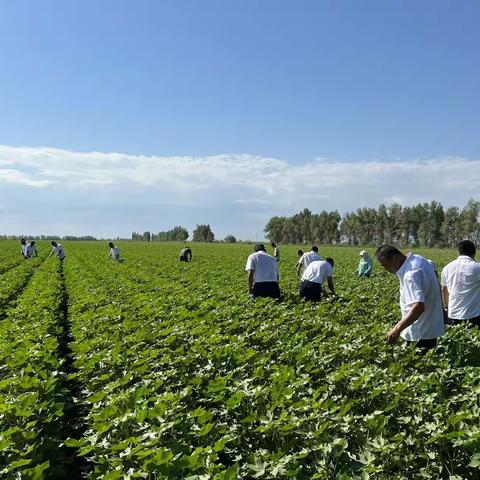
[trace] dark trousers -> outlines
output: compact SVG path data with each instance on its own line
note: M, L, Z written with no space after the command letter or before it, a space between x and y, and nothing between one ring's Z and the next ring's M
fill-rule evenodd
M306 280L302 280L299 286L299 293L301 298L305 298L306 300L315 301L320 301L322 294L322 289L321 284L313 282Z
M253 288L253 293L254 297L259 297L274 298L279 299L281 298L280 293L279 286L277 282L261 282L257 283L254 283Z
M437 338L433 338L435 339L421 339L417 341L407 341L405 342L409 345L413 345L418 349L422 350L424 352L436 347L437 343Z
M456 319L450 319L453 325L458 325L466 323L470 324L470 326L476 326L480 328L480 316L475 317L470 319L460 319L462 320Z

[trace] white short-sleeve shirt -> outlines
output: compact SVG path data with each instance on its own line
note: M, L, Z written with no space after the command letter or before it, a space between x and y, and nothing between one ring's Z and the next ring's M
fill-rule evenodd
M448 312L450 318L457 319L470 319L480 315L480 264L467 255L460 255L457 259L446 265L442 271L441 278L442 286L447 287L449 293Z
M57 244L57 246L53 246L53 251L62 261L65 257L65 253L61 244Z
M117 260L120 258L120 249L118 247L114 247L110 249L110 251L112 259Z
M434 263L421 256L409 253L403 265L396 273L400 281L400 306L403 318L409 312L413 304L421 302L425 304L425 310L415 322L400 333L401 337L409 341L415 341L423 339L430 339L437 338L444 334L444 325L443 308L440 293L439 283L435 273Z
M30 243L26 245L24 252L25 257L28 258L32 258L34 254L36 251L36 245L31 245Z
M315 283L323 284L326 281L327 277L333 277L333 269L331 265L327 261L321 260L315 260L308 265L304 272L302 276L302 280L306 280Z
M278 282L278 278L279 274L277 262L274 258L263 251L259 251L252 254L248 257L245 270L247 271L254 270L254 283L271 282Z
M304 271L310 263L314 261L318 261L323 260L321 256L316 252L312 251L303 254L299 261L303 268Z

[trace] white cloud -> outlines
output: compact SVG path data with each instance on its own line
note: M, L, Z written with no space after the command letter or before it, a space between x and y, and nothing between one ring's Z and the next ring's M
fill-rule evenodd
M338 209L341 213L361 207L397 202L405 205L438 199L445 206L456 205L461 206L480 191L480 161L461 157L447 157L389 162L379 160L359 162L320 158L302 164L290 163L283 160L243 154L225 154L202 157L171 157L132 155L117 153L79 152L50 148L21 148L0 146L0 183L16 189L26 198L29 190L35 191L35 201L46 203L60 199L65 208L74 205L72 210L97 212L100 205L117 205L121 211L129 211L133 219L147 205L157 208L165 218L167 205L171 216L176 215L175 208L186 218L194 213L185 213L190 205L197 212L191 222L207 221L216 215L220 222L235 224L235 215L255 219L261 229L271 215L289 215L306 206L314 211ZM206 211L205 219L198 218L198 211ZM0 200L8 205L9 197L2 198L0 193ZM227 209L235 211L227 220ZM229 226L229 232L236 232Z

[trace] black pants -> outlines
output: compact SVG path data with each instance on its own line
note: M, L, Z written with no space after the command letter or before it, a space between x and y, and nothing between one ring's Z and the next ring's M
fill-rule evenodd
M257 283L254 283L253 288L253 293L254 297L259 297L274 298L279 299L281 298L280 293L279 286L277 282L261 282Z
M186 257L181 256L180 258L179 256L179 260L182 262L188 262L188 257L184 256Z
M322 289L321 284L313 282L306 280L302 280L299 286L299 293L301 298L305 298L306 300L315 301L320 301L322 294Z
M421 339L417 341L407 341L405 342L409 345L415 345L417 349L420 349L425 352L431 349L436 347L437 343L437 338L433 338L435 339Z
M453 325L458 325L466 323L469 323L471 327L472 326L476 326L480 328L480 316L475 317L470 319L460 319L462 320L456 319L451 319Z

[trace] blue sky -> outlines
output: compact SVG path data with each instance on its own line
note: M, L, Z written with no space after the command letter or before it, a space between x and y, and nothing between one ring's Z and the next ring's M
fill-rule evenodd
M460 206L479 191L480 132L479 2L289 1L59 1L3 1L0 25L0 220L5 233L90 233L107 236L126 235L133 230L161 230L181 223L189 228L200 222L210 223L219 238L230 232L244 238L260 235L270 215L292 214L303 207L346 210L396 201L408 203L433 199ZM428 189L423 186L427 177L438 179Z

